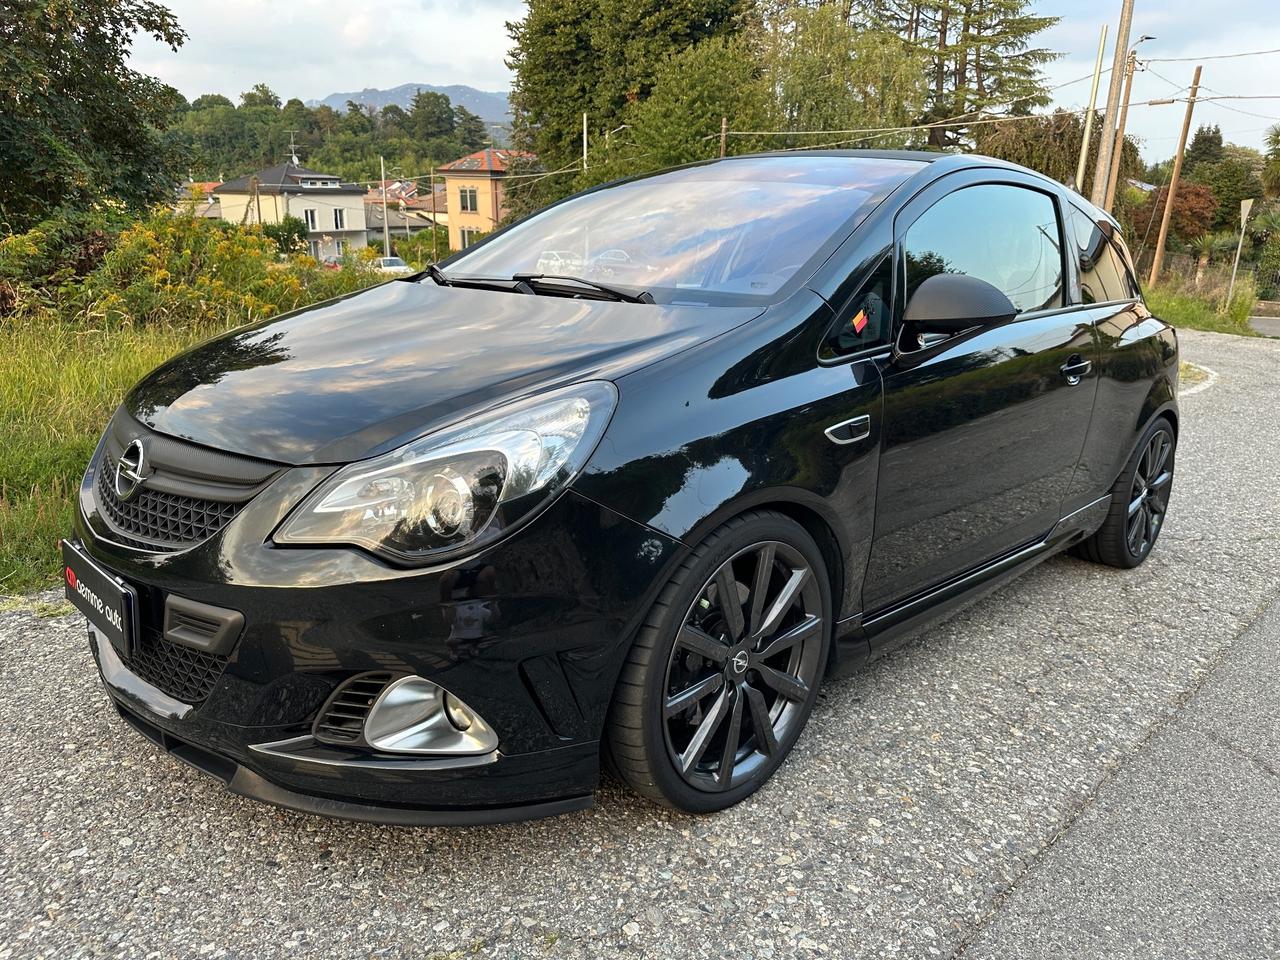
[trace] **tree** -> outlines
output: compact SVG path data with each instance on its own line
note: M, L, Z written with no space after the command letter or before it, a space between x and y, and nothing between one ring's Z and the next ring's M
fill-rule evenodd
M225 96L218 94L205 94L198 97L190 103L189 110L208 110L218 107L234 108L233 102Z
M241 107L266 107L274 109L280 109L281 101L278 95L266 84L260 83L254 85L250 90L241 94Z
M927 80L930 90L928 107L918 119L924 124L976 118L979 113L1023 114L1050 101L1040 69L1059 55L1032 44L1035 36L1057 22L1058 18L1030 14L1028 0L870 0L846 0L854 23L872 25L894 32L927 58ZM967 128L938 126L928 132L928 143L935 148L963 144L968 136Z
M1034 119L1014 119L974 127L974 134L977 152L1016 163L1038 171L1060 182L1071 183L1074 179L1083 136L1084 118L1075 113L1059 110L1047 116ZM1117 204L1123 204L1123 186L1129 178L1138 178L1144 171L1136 141L1126 136L1123 148L1118 179ZM1091 133L1090 156L1096 156L1101 140L1101 118L1096 116ZM1081 191L1088 196L1092 187L1093 165L1086 165L1086 183Z
M45 0L0 0L0 224L16 233L65 209L83 209L110 201L137 210L168 196L181 176L181 157L174 140L165 133L181 100L171 87L127 67L128 51L136 34L144 33L176 50L186 37L169 9L151 0L82 0L74 4Z
M854 28L839 6L829 5L815 8L795 7L780 14L765 42L764 61L767 84L777 92L777 126L792 130L841 130L906 126L925 109L928 94L924 78L927 60L895 34L883 30ZM876 135L864 141L852 141L849 146L904 146L911 136L906 132L895 135ZM829 135L822 138L800 137L777 145L807 145L832 139Z
M1208 231L1216 216L1219 204L1210 188L1201 184L1181 183L1177 191L1170 223L1170 233L1177 242L1189 243ZM1161 187L1148 194L1147 198L1134 212L1134 222L1138 230L1154 238L1166 204L1168 193L1167 187Z
M1266 139L1267 147L1265 158L1265 164L1261 175L1261 179L1268 196L1273 197L1280 196L1280 123L1269 128Z
M1259 199L1263 193L1262 183L1256 172L1256 166L1245 159L1224 154L1220 160L1200 161L1188 175L1188 181L1203 184L1209 187L1219 202L1219 208L1211 226L1212 230L1238 230L1240 226L1240 206L1242 200L1250 198Z
M1194 135L1184 154L1183 173L1189 176L1199 164L1216 162L1222 159L1224 154L1223 136L1218 125L1201 125Z
M671 56L707 38L731 35L738 30L747 0L530 0L524 18L506 24L513 44L507 63L515 74L511 92L513 146L535 153L544 169L550 172L572 166L580 155L583 112L596 139L624 123L625 108L646 98L663 63ZM519 209L535 208L564 195L573 182L555 175L522 188Z
M411 128L414 136L423 141L449 136L454 132L455 122L454 112L449 98L445 95L437 92L420 90L413 97L410 112Z
M454 126L453 133L460 145L460 152L464 155L475 151L484 146L489 139L487 129L482 119L460 105L453 108L454 118Z
M1236 236L1229 232L1221 232L1215 233L1205 232L1191 242L1189 246L1190 251L1197 257L1197 265L1194 280L1194 286L1198 288L1201 284L1204 272L1211 259L1221 254L1234 251L1236 244Z
M711 158L718 154L718 138L708 139L708 134L719 129L721 117L727 117L738 130L767 129L776 121L772 97L762 69L741 37L711 39L676 53L659 68L649 97L631 106L625 114L628 129L598 146L591 159L590 173L598 183L650 170ZM764 139L734 138L729 152L743 152L764 147Z

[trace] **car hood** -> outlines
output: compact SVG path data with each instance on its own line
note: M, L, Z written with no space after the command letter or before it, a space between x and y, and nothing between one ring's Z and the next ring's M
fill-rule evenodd
M156 431L218 449L290 464L345 462L374 455L510 397L586 378L612 379L742 324L763 312L759 308L634 304L443 287L427 282L392 281L366 291L237 330L196 346L153 371L125 399L126 410Z

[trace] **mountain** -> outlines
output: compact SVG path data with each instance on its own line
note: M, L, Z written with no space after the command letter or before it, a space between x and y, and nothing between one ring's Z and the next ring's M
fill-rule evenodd
M465 85L453 85L441 86L424 83L407 83L387 90L369 88L356 92L340 92L331 94L320 100L307 101L307 106L327 105L336 110L344 110L348 101L379 108L393 103L405 109L409 108L414 95L419 89L445 94L455 106L461 106L482 118L487 123L510 125L510 116L507 92L484 92Z

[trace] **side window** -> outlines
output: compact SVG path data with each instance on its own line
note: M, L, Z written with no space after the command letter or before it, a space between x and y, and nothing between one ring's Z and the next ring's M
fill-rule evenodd
M819 355L821 359L828 360L872 347L888 344L892 321L890 309L892 282L892 258L886 256L844 309L837 323L833 326L820 348Z
M940 199L909 228L905 236L906 268L905 304L925 278L944 272L960 273L987 281L1005 293L1020 313L1064 306L1061 237L1054 203L1048 195L1031 189L999 184L986 184L961 189Z
M1139 295L1121 254L1100 226L1079 210L1070 208L1070 227L1079 264L1079 302L1086 304L1130 299Z

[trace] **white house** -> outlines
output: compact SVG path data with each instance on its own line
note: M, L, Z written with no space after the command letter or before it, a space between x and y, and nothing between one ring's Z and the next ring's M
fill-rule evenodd
M222 219L239 224L278 223L287 216L292 216L306 223L308 245L311 255L320 260L340 256L345 252L366 246L367 228L363 187L341 182L338 177L313 171L291 161L223 183L212 190L218 196Z

